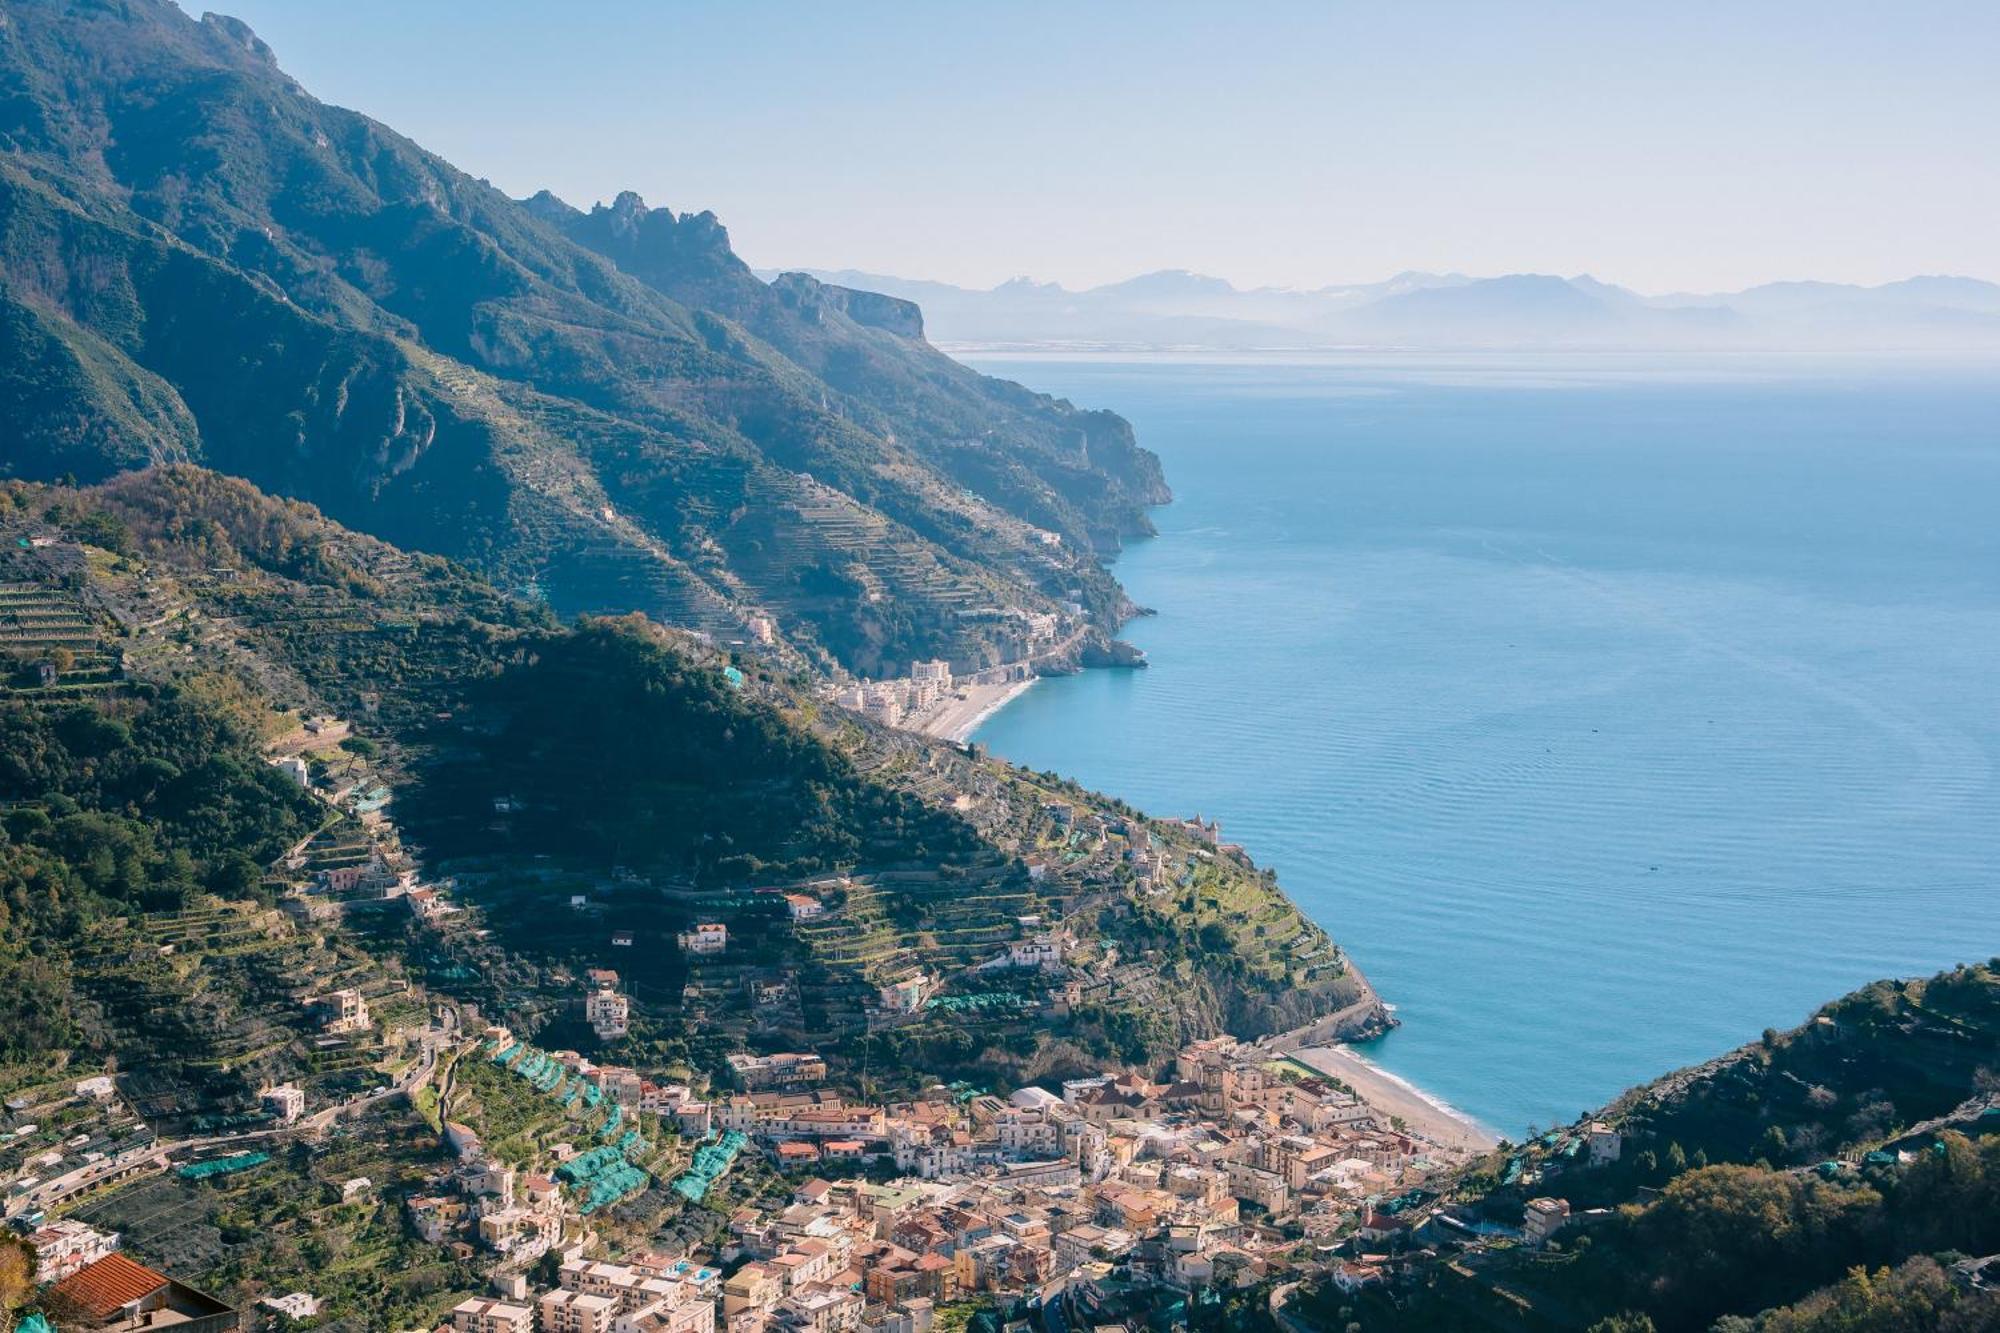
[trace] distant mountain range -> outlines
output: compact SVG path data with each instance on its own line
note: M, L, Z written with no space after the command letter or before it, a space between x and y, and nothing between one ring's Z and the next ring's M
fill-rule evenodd
M1079 291L1020 278L984 291L864 272L811 270L822 281L919 302L932 340L954 346L1089 346L1247 350L1344 347L1860 350L2000 350L2000 285L1967 277L1920 276L1875 287L1815 282L1773 283L1736 292L1647 296L1590 278L1520 273L1489 278L1407 271L1381 283L1301 289L1239 289L1222 279L1176 269Z

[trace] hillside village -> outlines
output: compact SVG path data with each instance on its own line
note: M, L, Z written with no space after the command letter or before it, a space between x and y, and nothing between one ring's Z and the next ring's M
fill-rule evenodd
M863 1100L830 1079L828 1061L810 1052L729 1053L724 1084L665 1081L657 1072L534 1045L438 993L425 1011L365 985L296 997L313 1051L368 1074L366 1089L337 1094L317 1083L265 1086L254 1111L193 1121L168 1138L103 1074L7 1103L21 1171L8 1184L6 1214L26 1229L54 1306L82 1301L112 1273L133 1289L157 1279L162 1301L199 1325L216 1298L129 1257L118 1233L85 1222L126 1216L119 1199L161 1177L218 1190L270 1167L287 1142L323 1142L386 1097L409 1098L436 1123L438 1153L392 1206L410 1234L486 1284L447 1312L452 1330L612 1330L930 1329L939 1310L974 1299L1060 1307L1086 1317L1172 1293L1256 1285L1355 1234L1380 1238L1407 1231L1427 1197L1423 1181L1461 1161L1275 1049L1218 1036L1182 1049L1166 1082L1120 1071L997 1092L933 1085L896 1100ZM329 822L271 867L280 918L303 930L396 913L426 932L482 931L478 919L400 843L388 789L365 769L332 758L349 728L319 716L273 745L272 764L328 806ZM1102 970L1083 965L1065 931L1032 917L969 973L1013 988L947 995L931 972L886 973L863 1019L870 1028L979 1009L998 996L1027 1011L1082 1003L1094 987L1120 985L1115 955ZM574 997L593 1036L610 1046L629 1034L632 1003L613 968L584 974ZM820 879L769 892L795 930L827 930L862 885ZM698 968L725 966L732 947L725 921L696 923L676 941ZM263 1298L260 1317L312 1318L323 1298L308 1289ZM1108 843L1105 827L1075 839L1073 810L1045 811L1057 845ZM374 1196L378 1182L353 1176L337 1183L343 1205ZM659 1198L707 1219L662 1225ZM635 1216L655 1224L645 1246L633 1237ZM1142 882L1168 868L1141 853ZM750 1009L784 1002L767 984Z

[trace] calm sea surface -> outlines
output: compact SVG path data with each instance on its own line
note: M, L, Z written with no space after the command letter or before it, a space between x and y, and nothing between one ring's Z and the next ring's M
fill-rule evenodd
M1212 814L1350 951L1405 1022L1368 1052L1382 1065L1508 1134L1573 1116L1649 1076L1802 1020L1816 1004L1877 976L1921 973L2000 951L2000 372L1885 365L1514 356L1328 358L1302 363L977 357L979 368L1128 416L1163 461L1178 498L1116 566L1133 597L1159 612L1126 631L1154 666L1044 682L987 723L976 737L1016 762L1058 770L1161 814Z

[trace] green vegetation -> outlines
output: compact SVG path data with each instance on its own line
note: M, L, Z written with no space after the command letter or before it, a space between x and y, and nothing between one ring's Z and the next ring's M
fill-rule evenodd
M65 996L76 951L86 948L113 921L139 922L146 913L179 912L210 893L229 898L255 896L263 865L319 818L309 799L258 760L254 733L195 689L170 689L49 709L19 702L0 705L0 956L13 982L0 1005L0 1061L40 1060L87 1038Z
M123 1233L125 1249L136 1258L247 1304L262 1295L308 1290L329 1303L320 1317L325 1326L364 1329L431 1327L458 1297L480 1284L474 1269L408 1232L401 1216L401 1198L418 1191L442 1154L436 1138L415 1118L399 1112L376 1112L336 1133L318 1152L295 1144L256 1170L200 1181L160 1175L87 1204L76 1215L84 1221ZM368 1183L344 1199L343 1183L364 1178Z
M2000 1321L2000 1299L1953 1284L1942 1270L1960 1258L2000 1251L2000 1113L1992 1110L2000 1061L2000 970L1979 964L1920 981L1878 983L1828 1005L1807 1024L1628 1093L1600 1116L1624 1136L1619 1160L1593 1166L1581 1151L1581 1126L1555 1131L1475 1165L1457 1181L1457 1207L1487 1220L1514 1226L1529 1195L1561 1196L1581 1215L1543 1252L1501 1244L1419 1266L1417 1284L1394 1301L1373 1292L1356 1299L1323 1290L1310 1307L1325 1319L1353 1318L1366 1331L1458 1328L1695 1331L1975 1329Z
M597 622L521 644L503 671L468 694L471 709L506 721L490 734L473 736L464 762L431 769L411 816L441 853L465 853L490 844L494 795L511 794L524 807L511 821L516 844L558 854L669 869L702 883L795 877L870 862L924 862L972 853L978 840L968 827L904 794L864 780L827 744L729 687L719 671L678 654L642 622Z

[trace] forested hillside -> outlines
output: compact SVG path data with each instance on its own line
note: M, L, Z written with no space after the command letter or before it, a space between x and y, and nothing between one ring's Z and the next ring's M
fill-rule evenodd
M1418 1257L1395 1301L1385 1293L1320 1290L1310 1307L1326 1320L1352 1319L1365 1330L1518 1329L1746 1333L1988 1329L2000 1324L2000 1293L1976 1286L1965 1261L2000 1249L2000 968L2000 960L1918 980L1877 983L1826 1006L1802 1026L1634 1090L1599 1115L1501 1151L1456 1181L1450 1213L1466 1223L1514 1227L1531 1198L1562 1198L1572 1219L1547 1247L1468 1240L1466 1227L1434 1227L1438 1253ZM1592 1126L1621 1139L1615 1160L1592 1160Z

